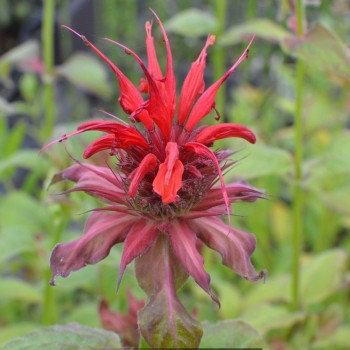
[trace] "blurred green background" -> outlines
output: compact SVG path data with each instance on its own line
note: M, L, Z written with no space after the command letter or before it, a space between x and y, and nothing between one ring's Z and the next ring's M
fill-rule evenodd
M188 310L197 309L199 320L241 319L256 329L265 349L350 349L349 266L350 235L350 57L350 3L346 0L304 0L304 39L294 35L295 1L211 0L176 1L98 0L22 1L0 0L0 345L13 338L45 325L78 322L85 325L99 327L98 301L106 298L114 310L126 311L128 288L139 298L145 298L133 276L132 267L126 273L117 297L115 291L121 247L115 247L107 259L95 266L89 266L65 279L58 279L56 288L48 286L50 253L56 242L71 240L81 234L87 211L99 205L96 200L83 194L58 195L68 184L48 188L53 175L72 163L71 157L81 159L82 148L90 138L84 135L53 147L38 156L39 149L50 140L72 130L80 121L103 117L100 109L124 116L117 102L118 85L108 68L69 32L59 26L65 23L88 37L137 84L142 74L132 58L101 38L108 37L125 44L145 58L144 23L152 18L149 6L155 10L167 28L173 52L178 88L203 45L208 32L217 35L216 45L208 50L206 81L208 85L225 72L240 55L252 35L257 35L248 58L229 79L218 95L217 106L223 120L247 125L257 133L258 144L248 146L238 141L226 141L217 145L238 151L234 157L241 160L227 176L226 180L243 179L267 192L269 198L255 203L234 205L233 225L254 233L259 243L252 259L257 270L268 269L267 281L253 284L241 279L222 265L218 256L208 250L204 250L206 270L211 274L212 287L221 301L220 310L191 279L181 290L180 297ZM164 65L165 52L159 28L154 25L156 45ZM300 102L301 139L297 140L296 123L297 95ZM300 240L295 232L296 220L300 223ZM296 150L302 146L302 156L295 158ZM50 4L55 5L54 17L50 17ZM215 122L213 115L206 117L206 123ZM300 260L300 270L293 262ZM300 175L295 172L299 165Z

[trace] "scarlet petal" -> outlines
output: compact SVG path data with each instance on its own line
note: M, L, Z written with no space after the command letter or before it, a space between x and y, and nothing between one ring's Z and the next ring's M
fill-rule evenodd
M226 123L216 125L207 127L203 130L196 136L195 141L200 143L207 144L212 144L214 141L230 137L237 137L242 138L246 140L251 143L256 143L256 138L254 134L251 130L244 126L239 124Z
M245 50L241 56L231 68L217 81L208 88L199 98L193 108L189 116L185 127L188 132L191 132L201 119L209 113L213 107L215 101L215 97L217 92L220 87L224 82L234 71L241 62L248 57L248 52L253 40L252 39Z
M122 107L126 113L130 114L132 113L143 105L144 101L139 91L133 84L112 62L95 46L84 36L78 33L72 29L64 25L62 26L75 34L82 39L84 43L88 46L107 63L115 74L118 80L121 95L119 101ZM153 123L147 112L143 111L138 117L148 130L153 130Z
M218 252L222 257L222 262L241 276L249 280L254 281L264 277L264 273L257 274L250 260L250 258L255 249L256 243L256 239L252 234L235 229L223 223L220 219L213 217L204 218L190 220L190 225L200 239L212 249Z
M196 246L197 240L196 234L193 231L184 221L180 220L173 222L169 229L171 244L174 250L175 254L179 259L187 272L191 275L199 286L205 290L218 305L220 305L219 301L215 295L210 291L210 277L203 268L204 260L198 251Z
M50 260L52 275L50 283L54 285L57 276L67 277L72 272L80 269L89 264L95 264L106 257L109 253L113 245L123 242L132 224L135 220L134 216L125 215L124 213L118 213L94 212L89 218L86 224L85 231L83 236L71 242L56 245L52 253Z
M158 159L157 158L154 154L150 153L143 158L143 159L138 167L134 173L132 173L132 180L129 187L128 194L132 197L134 197L139 186L142 180L146 174L155 169L158 163Z
M140 220L133 225L125 240L123 252L119 270L119 274L117 288L118 289L125 270L126 266L136 258L144 253L150 246L155 240L159 232L153 222L145 220Z
M101 137L92 142L84 151L83 156L86 159L90 157L96 153L105 150L109 150L116 146L115 137L116 136L112 134L108 134Z
M174 202L177 198L177 193L180 189L182 185L182 176L184 171L184 167L182 163L178 158L179 155L178 146L175 142L168 142L166 149L166 158L164 162L160 166L157 174L153 182L153 190L162 197L163 203L170 203Z
M210 35L207 39L206 43L204 47L197 60L193 63L189 72L187 75L182 88L179 100L178 113L178 122L181 126L184 123L190 111L192 106L196 99L204 90L205 84L203 79L204 71L206 64L206 50L209 45L213 45L215 40L215 35Z

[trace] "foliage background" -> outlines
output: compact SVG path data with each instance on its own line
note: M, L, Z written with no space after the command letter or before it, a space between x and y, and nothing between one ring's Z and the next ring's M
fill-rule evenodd
M208 84L221 75L239 56L252 34L257 36L247 61L243 63L221 91L216 102L223 120L245 124L257 132L258 144L251 146L234 141L219 145L237 150L236 159L243 159L227 177L245 179L268 193L269 199L253 204L236 204L233 224L254 233L259 241L253 260L257 269L266 268L269 273L266 283L252 284L239 278L220 264L219 258L209 250L205 252L207 271L211 273L213 287L223 305L219 310L191 280L180 292L187 310L196 309L200 322L239 318L256 329L265 349L349 349L350 320L349 295L350 160L349 151L350 78L349 49L350 25L350 3L345 0L304 1L306 35L304 44L299 46L292 32L293 1L214 0L172 1L101 0L97 1L56 1L53 36L48 39L54 50L52 70L43 65L43 2L2 0L0 4L0 317L0 344L45 325L75 322L99 328L98 300L106 298L115 310L127 311L126 291L130 289L140 298L144 297L137 286L130 267L116 298L115 285L121 250L117 246L107 259L96 266L89 266L64 280L59 280L57 288L49 287L49 254L56 242L70 240L81 234L87 211L99 204L93 199L78 193L58 196L65 185L48 188L53 175L72 163L71 157L79 158L85 137L54 146L42 155L37 152L47 141L73 129L79 121L101 117L100 109L123 115L117 103L118 90L115 80L105 66L60 25L67 24L92 39L136 84L141 73L131 58L101 39L109 37L126 44L145 58L144 23L153 17L147 7L153 7L167 26L173 50L178 86L201 49L208 32L217 34L217 44L209 50L206 78ZM296 257L293 208L295 181L295 125L296 67L298 59L306 64L302 85L302 136L303 150L302 177L297 184L302 190L302 214L299 289L297 305L293 293L295 267L292 262ZM163 50L160 32L156 31L157 48Z

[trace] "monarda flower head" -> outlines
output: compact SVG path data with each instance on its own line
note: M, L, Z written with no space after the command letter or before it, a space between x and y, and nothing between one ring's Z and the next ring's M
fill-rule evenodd
M262 192L243 182L224 184L223 174L233 163L227 159L233 152L211 150L216 140L232 137L242 138L253 144L257 140L252 131L243 125L228 123L199 127L198 123L215 107L215 97L219 88L247 56L251 42L238 60L221 78L206 89L203 78L208 47L214 44L215 36L209 35L204 47L188 72L177 101L173 60L168 38L160 19L154 14L163 34L167 56L165 74L160 68L151 32L152 22L146 22L146 44L148 60L147 66L132 50L110 39L106 39L122 48L138 62L144 75L138 88L97 48L85 37L68 28L108 64L116 76L120 90L119 102L125 113L129 115L130 123L126 123L121 120L96 120L82 123L77 130L52 142L62 141L71 136L90 131L99 131L105 133L86 147L83 155L85 159L101 151L108 151L112 159L111 165L101 166L78 162L61 173L58 177L77 183L71 191L82 191L99 198L108 205L94 210L87 221L83 236L69 243L58 244L51 255L52 285L58 275L64 277L88 264L95 264L107 256L114 245L124 242L119 272L118 287L127 265L136 259L136 279L149 297L149 302L139 314L139 326L144 337L152 347L161 347L167 345L158 339L160 333L177 346L198 346L201 334L200 326L188 315L177 297L176 291L190 275L200 287L204 289L216 303L220 302L210 289L210 277L203 267L204 260L198 247L203 244L216 251L222 256L222 263L244 278L254 281L264 276L255 271L250 259L257 243L253 235L230 226L230 205L237 201L254 201L263 196ZM219 217L228 214L229 226Z

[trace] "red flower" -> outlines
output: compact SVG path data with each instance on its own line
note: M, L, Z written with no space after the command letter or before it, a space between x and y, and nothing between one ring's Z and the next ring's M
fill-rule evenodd
M117 162L116 167L102 167L79 162L60 173L60 178L75 182L76 186L70 191L83 191L101 199L108 205L95 210L88 219L83 236L75 241L56 245L51 257L52 285L57 275L64 277L88 264L94 264L106 257L114 244L125 242L119 273L118 286L127 265L137 258L137 276L139 283L150 297L150 306L158 296L160 301L165 296L177 304L176 291L189 274L217 303L217 298L210 290L210 277L203 267L204 260L197 248L199 240L222 255L222 262L241 276L254 281L262 277L263 273L257 274L250 260L256 244L255 238L252 234L235 229L218 218L228 213L230 222L230 204L236 201L253 201L263 196L262 192L242 182L225 185L222 174L232 163L226 161L233 152L213 151L209 148L217 140L229 137L238 137L255 144L256 138L252 131L242 125L227 123L219 125L195 127L215 106L215 96L220 86L248 56L248 51L252 41L234 65L217 81L205 90L203 76L206 63L207 48L214 43L215 37L210 34L199 57L193 64L183 84L176 113L176 86L170 45L164 28L158 17L154 14L163 33L167 55L165 74L160 69L151 33L152 23L146 22L146 43L148 58L147 67L134 52L119 43L106 39L121 47L138 62L145 76L141 81L140 90L149 94L145 100L140 92L122 72L89 41L83 36L74 32L108 64L115 74L119 84L120 92L119 102L133 124L127 125L118 121L97 120L82 124L76 131L52 142L62 141L73 135L93 130L106 133L86 148L83 158L88 158L97 152L108 150ZM176 304L173 310L183 310L180 305ZM219 177L220 187L215 185Z

